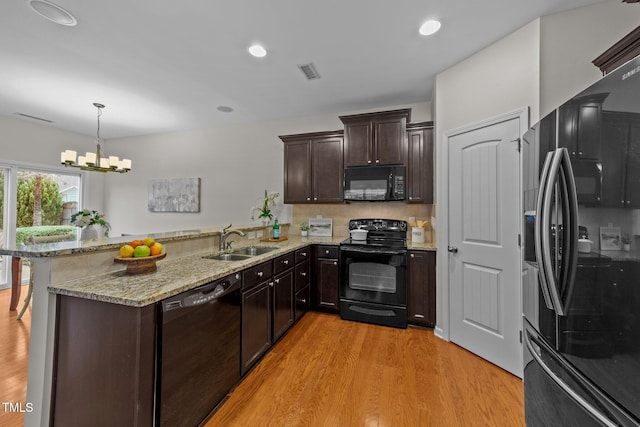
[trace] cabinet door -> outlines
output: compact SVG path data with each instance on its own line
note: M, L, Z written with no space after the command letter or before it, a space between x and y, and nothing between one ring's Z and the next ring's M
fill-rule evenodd
M578 106L577 116L578 116L577 140L578 144L578 156L588 158L595 159L599 158L600 154L601 134L601 112L602 106L601 102L591 101Z
M345 126L344 166L359 166L372 164L372 128L371 121L367 119L361 122L348 123Z
M272 334L271 327L271 294L269 281L262 283L243 294L242 301L242 323L241 372L243 376L268 349L272 343L271 338Z
M344 177L343 154L343 138L337 137L333 138L314 139L311 144L312 150L312 188L313 202L322 203L341 203L343 200L343 185Z
M409 258L408 289L408 322L412 324L431 327L435 326L436 319L435 306L435 252L423 251L412 251Z
M294 307L293 303L294 289L294 269L290 269L275 277L271 283L273 291L273 304L272 308L273 324L273 342L283 335L293 323L294 319Z
M629 135L629 126L627 121L611 118L610 120L606 115L603 121L603 129L602 133L603 141L606 141L606 149L602 151L602 193L601 202L602 206L611 207L623 207L625 202L624 191L625 171L624 166L626 162L626 154Z
M374 155L373 162L377 165L391 165L406 164L405 125L405 118L390 118L388 119L379 119L374 121Z
M300 140L302 141L288 142L284 144L284 203L307 203L311 201L311 146L310 140Z
M408 203L433 203L433 134L432 129L422 129L408 132L408 162L407 179Z
M627 148L627 158L625 188L624 206L627 207L635 208L640 206L640 123L634 122L630 124L629 141Z
M318 258L316 261L316 281L315 304L316 308L334 312L337 312L339 308L339 283L340 279L339 270L339 264L337 259Z

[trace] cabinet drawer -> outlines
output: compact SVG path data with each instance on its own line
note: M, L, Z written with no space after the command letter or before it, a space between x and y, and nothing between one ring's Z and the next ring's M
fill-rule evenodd
M335 259L339 258L339 246L327 245L319 245L317 248L317 257L322 258L335 258Z
M273 266L274 274L277 274L285 270L294 266L294 253L290 253L286 254L274 259L273 262Z
M295 322L304 314L309 310L310 306L310 287L308 286L303 289L296 292L295 297Z
M296 265L295 270L295 290L296 292L305 287L309 284L310 274L310 261L308 260L304 262Z
M295 253L295 263L297 264L304 261L305 260L310 258L310 248L308 245L307 247L300 249L296 250Z
M273 275L272 262L268 261L247 269L242 272L243 280L242 289L247 290L268 279Z

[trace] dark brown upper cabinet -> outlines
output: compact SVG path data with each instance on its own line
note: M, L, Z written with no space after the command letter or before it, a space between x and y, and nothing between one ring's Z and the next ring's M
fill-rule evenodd
M634 58L640 54L640 25L626 36L604 52L597 58L592 61L593 64L599 68L605 75ZM627 2L631 2L631 0L626 0Z
M594 94L574 99L562 105L559 110L562 125L559 130L559 145L568 147L570 156L592 159L600 159L602 104L608 95L607 93L601 93L599 94Z
M411 109L403 109L390 111L353 115L339 117L344 124L344 167L355 166L388 165L406 165L407 154L406 125L410 120Z
M434 151L433 142L433 122L424 122L420 123L407 124L408 147L407 170L407 203L433 203L433 155Z
M335 131L279 136L284 143L284 202L288 204L311 203L343 203L343 176L344 172L343 157L343 131Z

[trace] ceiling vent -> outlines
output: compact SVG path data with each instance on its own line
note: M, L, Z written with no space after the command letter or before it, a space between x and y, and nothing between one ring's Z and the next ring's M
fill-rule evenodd
M308 80L312 80L319 79L320 77L313 63L307 63L309 64L299 65L298 67L302 72Z
M53 123L53 121L46 119L30 115L22 113L16 112L14 114L22 117L31 119L45 122L49 123Z

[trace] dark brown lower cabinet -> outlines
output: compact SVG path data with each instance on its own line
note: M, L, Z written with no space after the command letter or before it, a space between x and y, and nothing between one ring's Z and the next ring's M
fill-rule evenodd
M291 268L276 276L273 281L272 292L273 290L273 308L272 312L273 320L273 334L272 341L275 342L287 331L294 321L294 304L293 300L294 292L294 269Z
M53 395L51 425L68 427L83 426L153 426L153 421L156 306L152 305L140 308L58 295L57 300L56 344L54 363Z
M315 281L314 300L313 305L315 309L337 313L339 310L339 293L340 279L339 256L339 247L335 246L326 246L322 245L316 247L315 256L315 268L314 277Z
M272 344L271 319L271 279L259 284L255 287L243 293L242 298L242 325L241 348L241 374L244 375L269 348Z
M300 290L296 292L295 299L295 321L299 320L310 308L310 286L308 285Z
M421 326L435 327L436 319L435 290L435 274L436 252L432 251L410 251L409 257L408 280L408 323Z

